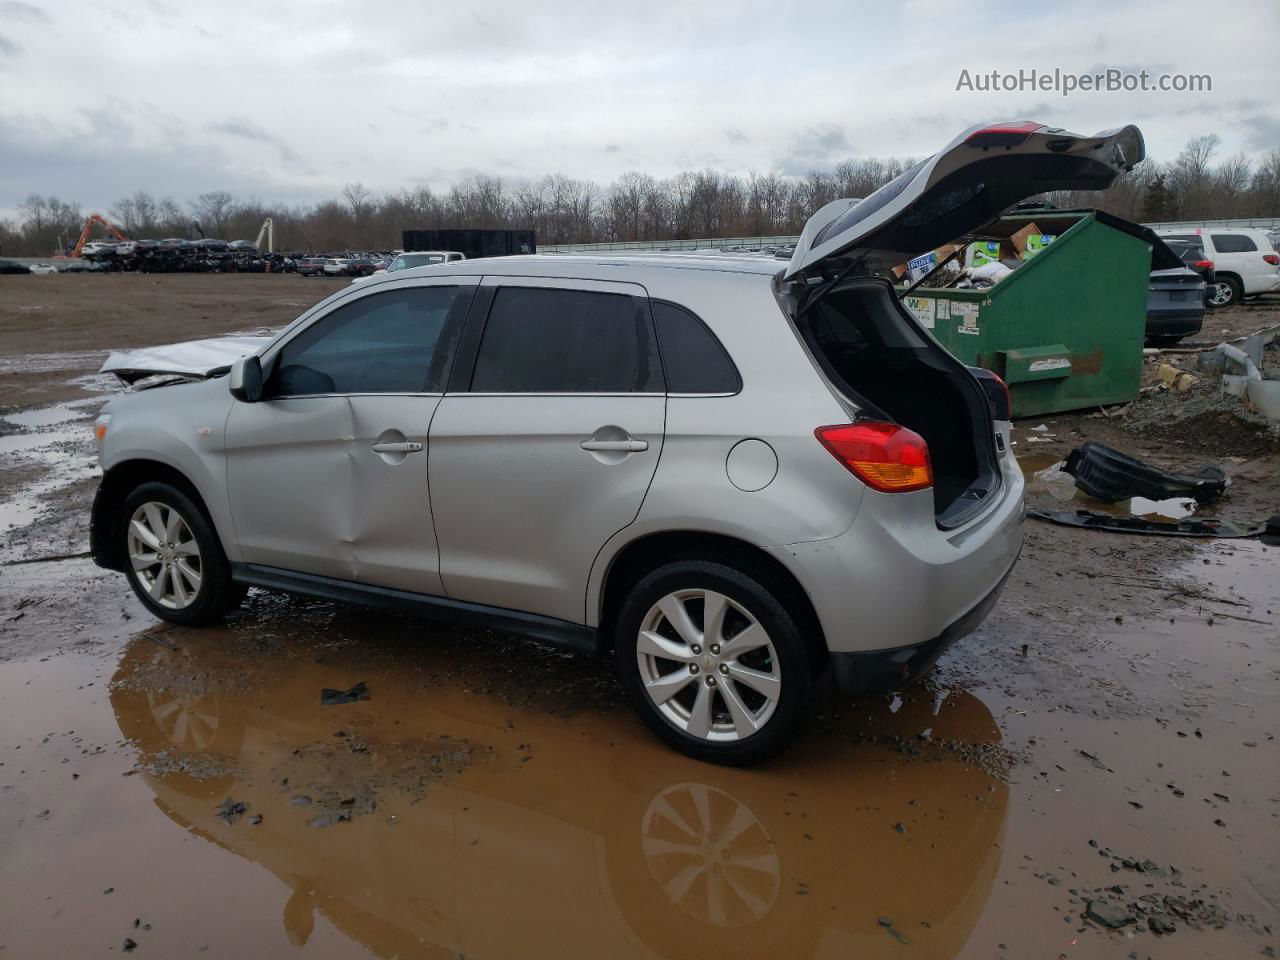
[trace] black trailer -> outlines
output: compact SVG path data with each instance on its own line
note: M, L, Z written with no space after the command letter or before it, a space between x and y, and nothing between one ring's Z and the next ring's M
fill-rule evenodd
M408 230L403 231L403 247L406 252L436 250L461 252L468 259L517 255L536 253L536 239L534 230L484 229L452 229Z

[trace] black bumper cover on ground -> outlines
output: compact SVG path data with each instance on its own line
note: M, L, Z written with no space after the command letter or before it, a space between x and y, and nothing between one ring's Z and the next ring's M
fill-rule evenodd
M951 644L973 631L986 617L995 605L1004 586L1015 565L1016 561L991 592L970 610L943 630L939 636L918 645L868 652L832 652L830 658L835 686L842 693L852 695L879 693L911 683L928 670Z

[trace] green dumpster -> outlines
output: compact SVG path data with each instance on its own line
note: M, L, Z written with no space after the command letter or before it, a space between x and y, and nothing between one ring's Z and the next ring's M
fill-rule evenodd
M1006 217L982 232L1013 257L1012 238L1022 238L1033 223L1037 229L1034 254L995 286L984 290L918 288L903 299L905 306L961 362L993 370L1008 383L1014 416L1031 416L1133 400L1138 395L1142 366L1148 284L1153 249L1146 228L1102 212L1037 210Z

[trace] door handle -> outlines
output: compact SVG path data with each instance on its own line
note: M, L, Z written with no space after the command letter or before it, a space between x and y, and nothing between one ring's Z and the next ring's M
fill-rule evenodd
M373 444L371 448L375 453L383 454L386 453L404 453L419 452L423 450L423 445L419 442L406 441L404 442L382 442Z
M649 448L648 442L643 440L628 439L626 440L587 440L580 443L581 449L588 451L606 451L631 453L644 451Z

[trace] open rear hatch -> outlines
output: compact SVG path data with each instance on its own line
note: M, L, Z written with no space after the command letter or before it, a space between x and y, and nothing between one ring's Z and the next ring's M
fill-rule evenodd
M984 502L1001 487L1001 477L991 407L979 382L906 311L889 281L871 275L980 229L1017 202L1039 193L1072 189L1103 189L1146 156L1141 132L1133 125L1085 137L1030 122L977 125L959 136L941 152L917 164L867 198L837 200L819 210L806 225L783 277L782 294L799 332L830 381L858 411L858 419L891 420L920 434L928 444L934 477L935 516L943 529L961 526L982 510Z

